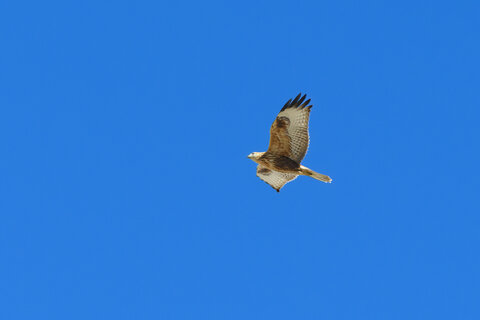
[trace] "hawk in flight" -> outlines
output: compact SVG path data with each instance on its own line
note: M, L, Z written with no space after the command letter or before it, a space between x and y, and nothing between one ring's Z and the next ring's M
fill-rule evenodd
M306 95L302 97L300 93L294 100L290 99L283 107L273 123L270 130L270 140L267 152L254 152L247 156L258 164L257 169L257 176L279 192L284 185L301 175L309 176L315 179L328 183L332 181L331 177L316 172L300 164L307 151L309 143L308 125L310 112L312 105L309 105L310 99L305 101Z

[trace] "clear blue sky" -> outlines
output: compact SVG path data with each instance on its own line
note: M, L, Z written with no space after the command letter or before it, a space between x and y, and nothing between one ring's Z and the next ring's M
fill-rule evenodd
M0 319L450 319L480 319L480 174L479 170L480 6L477 1L328 1L217 1L4 1L0 3L0 169ZM255 164L246 158L249 153L267 149L270 126L284 102L301 92L307 93L314 106L311 115L311 145L304 164L335 179L329 185L302 176L278 193L255 176Z

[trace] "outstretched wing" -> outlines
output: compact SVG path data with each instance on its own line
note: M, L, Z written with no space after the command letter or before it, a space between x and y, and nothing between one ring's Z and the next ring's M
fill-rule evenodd
M261 165L257 165L257 176L275 189L278 193L282 187L287 183L295 179L299 175L288 173L284 173L276 171L271 170Z
M270 132L270 142L268 152L278 155L286 156L299 163L304 157L307 151L309 143L309 138L308 127L310 111L313 105L309 105L310 99L304 102L306 96L305 94L302 98L300 93L292 102L291 98L283 107L272 125Z

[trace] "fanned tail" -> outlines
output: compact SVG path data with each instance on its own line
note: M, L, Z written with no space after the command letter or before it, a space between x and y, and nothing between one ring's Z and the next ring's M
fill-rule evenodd
M326 183L331 183L332 181L332 180L329 176L318 173L304 166L300 166L301 168L302 175L310 176L315 179L322 181Z

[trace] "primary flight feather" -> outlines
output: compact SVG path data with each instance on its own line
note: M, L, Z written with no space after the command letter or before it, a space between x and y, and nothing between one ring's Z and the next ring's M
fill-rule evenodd
M253 152L247 157L259 164L257 165L257 176L279 192L284 185L301 175L306 175L321 181L329 183L333 180L330 177L316 172L300 164L304 157L307 151L309 143L309 137L308 128L310 111L312 107L309 99L305 101L306 95L299 94L294 100L290 99L283 107L273 123L270 130L270 142L267 152Z

